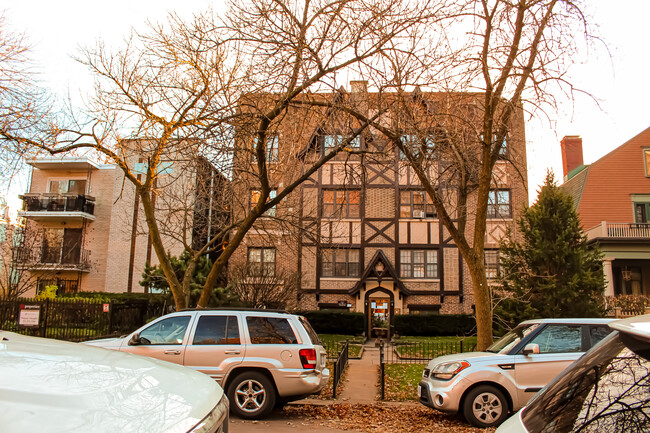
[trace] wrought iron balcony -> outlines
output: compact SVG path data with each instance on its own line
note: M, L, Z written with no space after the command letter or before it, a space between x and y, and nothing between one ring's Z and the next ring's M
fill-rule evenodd
M85 249L78 248L65 251L49 249L51 250L25 248L19 248L15 250L15 262L18 267L35 271L43 270L44 271L62 271L66 270L87 272L91 269L90 255L90 251Z
M72 194L32 193L28 193L19 197L23 200L23 209L18 215L29 218L47 220L57 219L62 220L66 220L82 218L91 220L95 219L94 214L95 198L87 195Z

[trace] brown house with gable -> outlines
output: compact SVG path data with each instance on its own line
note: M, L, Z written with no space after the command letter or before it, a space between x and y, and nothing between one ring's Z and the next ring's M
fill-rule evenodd
M600 245L604 253L604 270L607 283L606 296L629 295L643 295L650 296L650 127L592 164L584 166L582 156L582 139L578 136L565 136L562 141L565 183L561 187L574 198L574 203L589 240Z

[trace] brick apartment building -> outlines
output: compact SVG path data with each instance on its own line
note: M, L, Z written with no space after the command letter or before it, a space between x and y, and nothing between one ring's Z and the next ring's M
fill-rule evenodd
M600 245L604 253L603 261L605 277L607 284L605 296L632 295L643 295L650 296L650 129L647 129L590 165L583 165L582 140L579 136L565 136L561 142L565 183L561 187L573 197L574 203L589 240Z
M321 168L283 202L260 219L229 262L230 269L246 266L252 279L262 271L299 277L295 307L302 309L338 309L366 313L368 327L372 318L388 320L395 314L438 313L443 314L472 313L474 304L469 272L458 249L437 217L435 210L413 171L378 130L368 129L350 142L351 151L341 153ZM301 107L291 109L274 128L266 143L268 168L274 188L279 192L336 143L349 138L355 129L355 122L323 112L305 113ZM517 112L510 126L501 161L496 162L489 202L485 260L488 278L498 274L498 242L509 226L516 230L513 222L527 202L525 143L523 113ZM437 110L452 108L464 113L471 112L482 102L480 94L445 94L414 92L409 98L417 99L431 111L422 114L422 124L403 128L403 141L425 132L433 150L442 130L449 134L451 126L444 120L454 116L438 116ZM259 194L247 173L255 169L255 160L249 152L242 152L235 156L234 196L239 198L232 209L236 218L243 215L257 202ZM351 93L307 95L311 98L347 98L370 114L394 103L395 94L366 92L365 82L351 82ZM445 189L451 203L457 199L452 177L444 178L450 167L442 154L430 164L440 188ZM240 127L237 136L242 148L251 148L256 131L247 131L245 127ZM475 146L481 140L472 125L463 124L463 132L468 138L468 147ZM401 113L390 109L380 120L392 126L401 121ZM473 199L470 194L468 205L471 216Z
M158 264L149 239L143 211L132 185L117 166L96 163L87 158L67 157L45 157L28 161L32 168L29 192L22 195L23 208L18 215L26 219L24 243L15 260L17 265L36 277L37 283L33 291L24 295L29 296L47 285L58 285L59 292L100 291L121 293L146 291L139 284L146 263ZM189 160L168 160L159 181L179 184L178 188L166 188L188 198L187 217L199 222L189 235L194 242L210 234L208 219L210 198L218 193L223 177L203 158L196 158ZM183 252L183 244L170 235L163 236L166 248L173 256ZM143 170L143 159L135 157L130 162L136 172Z

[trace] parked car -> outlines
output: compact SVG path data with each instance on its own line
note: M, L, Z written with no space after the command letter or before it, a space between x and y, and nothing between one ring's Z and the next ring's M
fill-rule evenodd
M198 309L177 312L163 316L124 337L90 341L86 344L143 355L183 365L211 376L223 386L231 403L231 411L243 419L259 419L265 417L275 406L319 392L326 385L329 378L329 371L326 367L327 354L317 335L304 317L282 312L263 310L248 310Z
M613 319L540 319L523 322L492 345L484 352L472 352L443 356L431 360L423 371L423 377L418 387L419 400L423 405L448 413L461 413L470 424L480 427L496 426L503 422L511 412L519 409L558 374L590 348L611 332L607 324Z
M221 388L206 376L182 367L155 360L69 342L26 336L0 330L0 430L4 433L23 433L29 431L44 431L54 433L72 432L141 433L157 432L176 433L228 433L229 402Z
M566 370L532 399L526 407L510 418L498 429L497 433L538 432L614 432L637 433L650 431L650 314L617 321L608 324L615 331Z

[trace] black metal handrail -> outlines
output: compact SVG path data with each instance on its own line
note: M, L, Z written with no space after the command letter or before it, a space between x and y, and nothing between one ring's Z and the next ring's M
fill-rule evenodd
M27 194L21 197L23 200L23 211L30 212L83 212L92 215L94 214L94 209L95 201L94 197L78 194Z
M348 364L349 354L349 342L350 341L346 340L334 364L333 383L332 398L336 400L337 389L341 378Z

